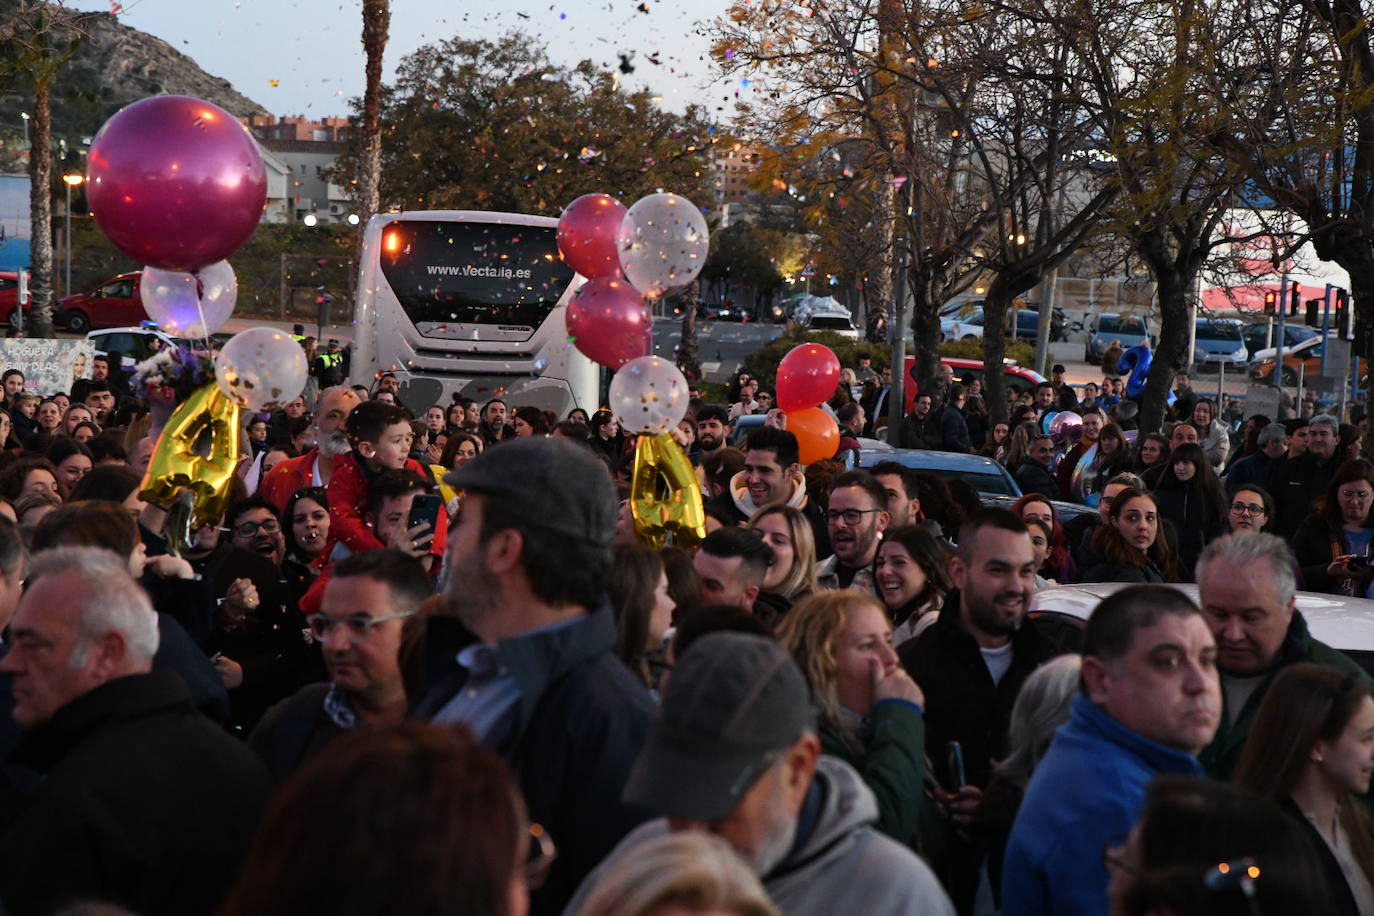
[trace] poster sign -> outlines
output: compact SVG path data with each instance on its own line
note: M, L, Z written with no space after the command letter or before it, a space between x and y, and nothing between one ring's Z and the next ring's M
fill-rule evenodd
M25 390L43 396L61 392L70 392L75 378L89 378L94 349L90 341L82 339L42 339L14 338L0 340L0 372L12 368L23 372L25 379Z

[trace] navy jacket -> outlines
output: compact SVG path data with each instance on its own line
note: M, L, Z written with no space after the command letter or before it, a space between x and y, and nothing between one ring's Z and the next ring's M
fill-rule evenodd
M1106 913L1108 876L1101 853L1106 842L1127 836L1142 810L1149 782L1159 773L1203 774L1197 758L1150 740L1119 723L1081 694L1074 698L1070 721L1058 730L1049 750L1032 776L1012 829L1003 867L1002 900L1004 916L1101 916Z
M616 631L609 605L597 608L580 621L517 641L500 643L502 658L517 682L520 694L514 731L496 750L512 765L533 821L545 826L560 851L545 885L532 896L532 913L560 913L583 879L632 828L651 817L651 812L621 803L620 794L649 731L655 705L649 691L613 653ZM426 721L440 711L467 680L467 671L456 662L457 653L479 639L454 617L429 618L424 649L424 682L412 706L412 717Z

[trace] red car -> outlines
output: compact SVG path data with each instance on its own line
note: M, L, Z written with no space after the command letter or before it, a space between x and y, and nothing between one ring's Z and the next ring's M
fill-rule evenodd
M1014 364L1004 365L1005 383L1012 397L1024 390L1031 390L1045 378L1033 370ZM954 380L967 386L968 382L975 380L982 381L985 371L983 361L959 358L943 357L940 363L952 367ZM910 413L914 407L917 386L913 377L916 359L912 356L906 356L907 378L909 382L904 388L905 413Z
M54 319L57 324L66 326L70 331L82 333L92 329L136 326L150 319L142 305L140 292L141 272L133 272L120 275L89 292L71 295L58 300L54 308Z
M17 321L16 309L18 302L18 276L16 271L0 271L0 315L3 320L13 325Z

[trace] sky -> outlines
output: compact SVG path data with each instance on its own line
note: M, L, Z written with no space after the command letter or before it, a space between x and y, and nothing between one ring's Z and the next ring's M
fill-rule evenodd
M725 120L734 107L721 98L734 95L734 87L722 82L713 85L707 41L698 28L726 10L726 0L402 0L391 0L391 29L385 60L387 81L393 76L397 61L420 46L452 37L491 38L519 29L541 39L555 63L571 64L586 57L616 73L625 54L634 71L621 77L628 88L647 87L662 97L663 106L679 112L693 101L706 107L711 115ZM364 62L361 46L361 1L355 0L67 0L69 8L114 11L122 23L154 35L191 57L206 72L229 80L237 90L278 115L301 114L317 117L348 114L348 99L362 95Z

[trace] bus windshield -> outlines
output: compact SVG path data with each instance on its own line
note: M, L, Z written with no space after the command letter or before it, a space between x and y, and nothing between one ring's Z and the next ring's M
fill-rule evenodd
M398 220L385 227L380 254L380 270L407 315L416 326L451 323L516 327L534 331L544 322L575 276L558 254L555 227L513 225L494 222Z

